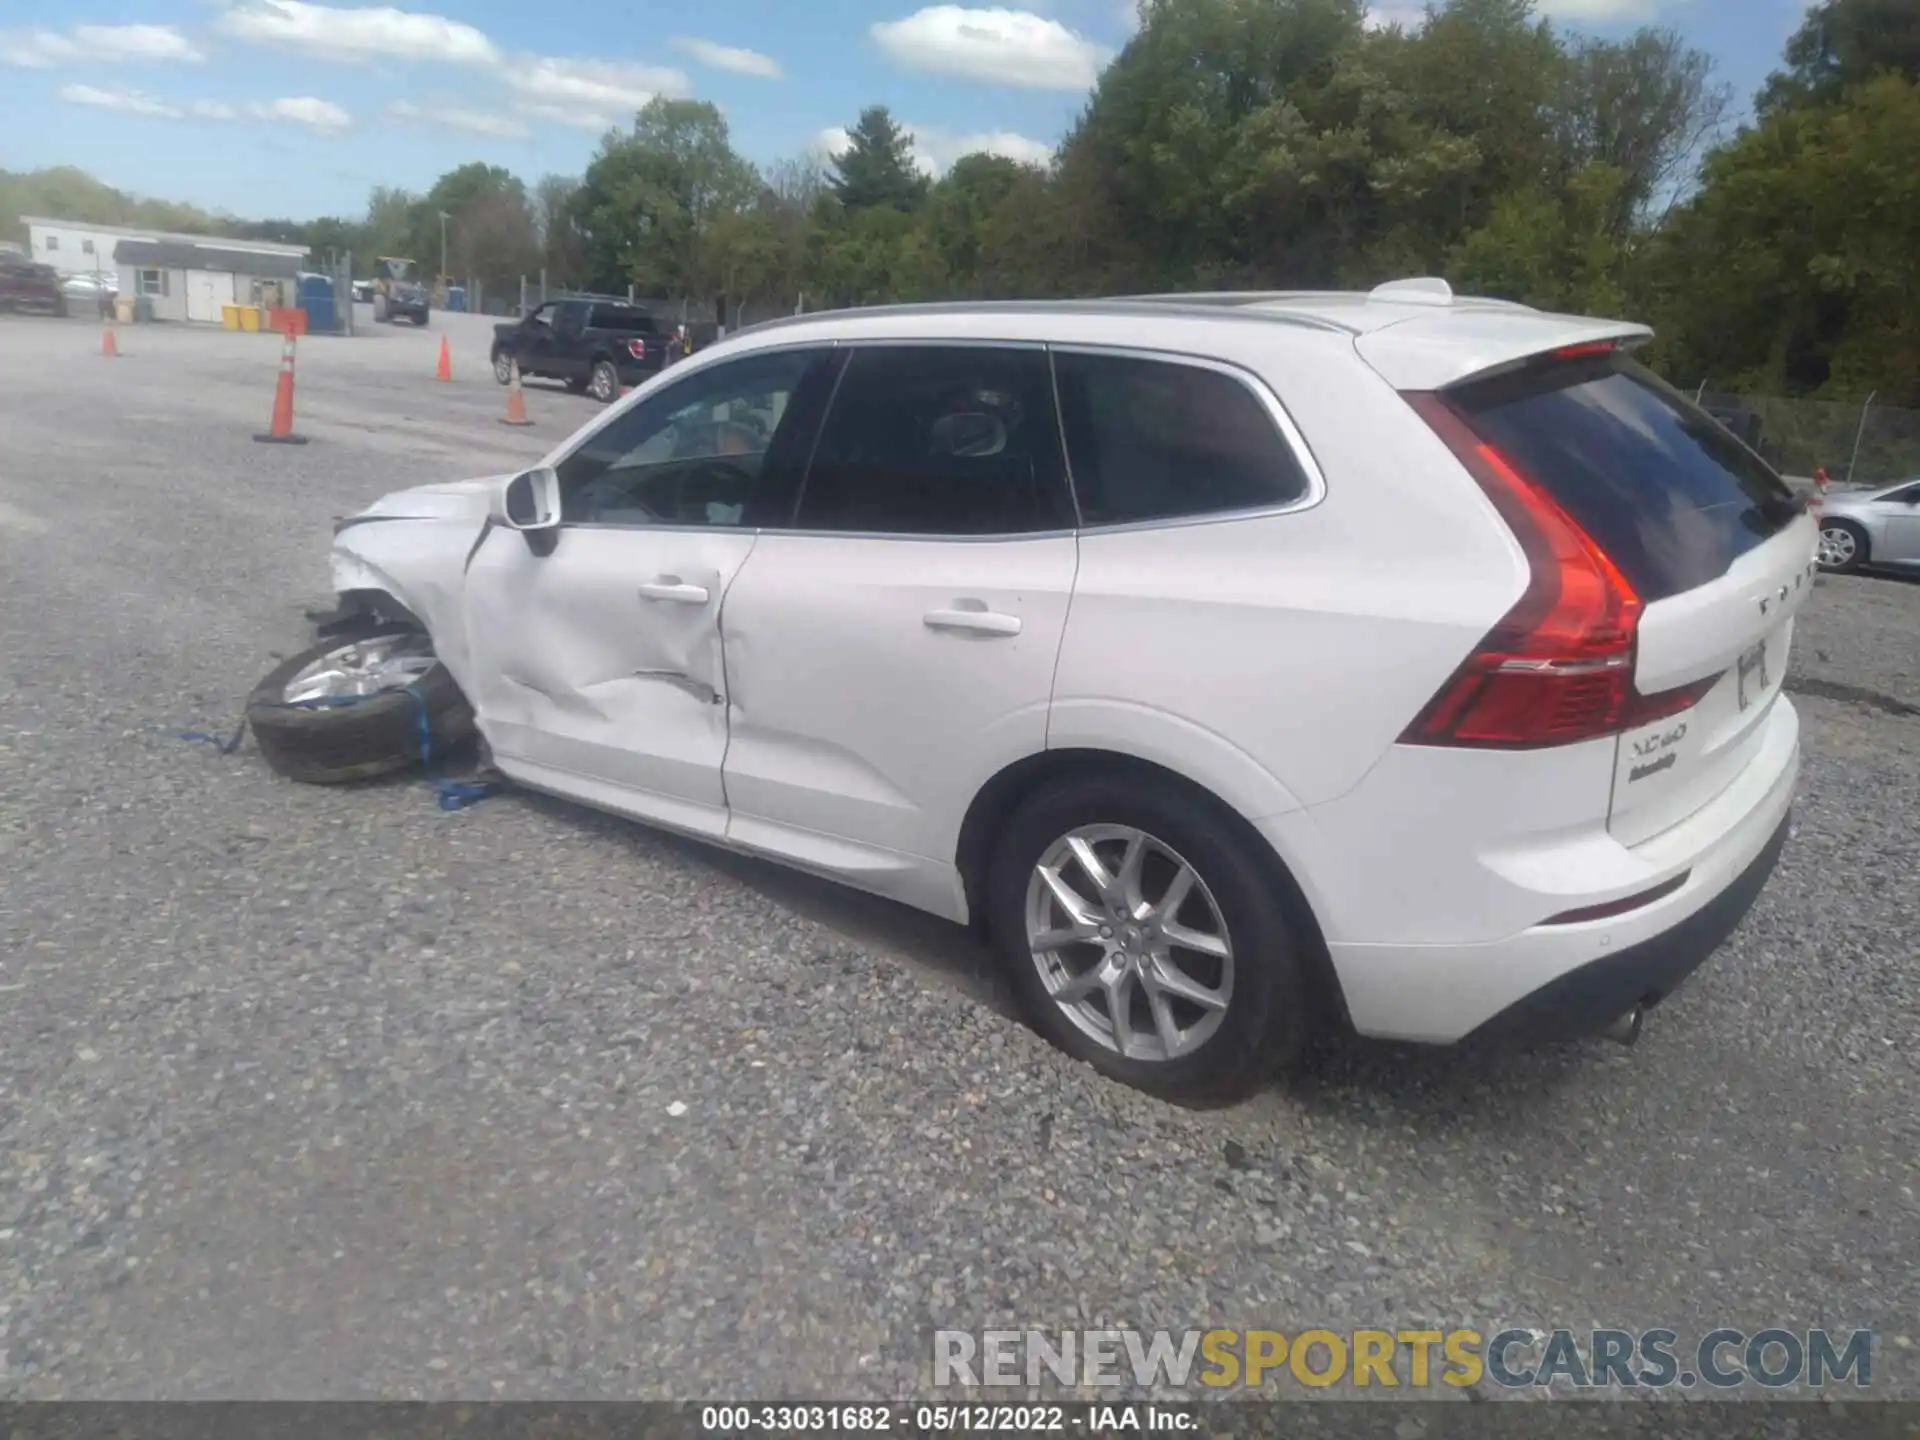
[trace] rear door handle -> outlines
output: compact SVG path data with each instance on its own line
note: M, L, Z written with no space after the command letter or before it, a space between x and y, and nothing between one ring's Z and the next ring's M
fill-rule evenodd
M683 583L672 577L663 577L657 581L641 584L638 588L639 595L644 599L666 601L691 605L704 605L710 602L710 592L705 586Z
M923 616L924 623L929 629L961 631L997 636L1016 636L1022 631L1022 621L1016 616L982 610L942 609L928 612Z

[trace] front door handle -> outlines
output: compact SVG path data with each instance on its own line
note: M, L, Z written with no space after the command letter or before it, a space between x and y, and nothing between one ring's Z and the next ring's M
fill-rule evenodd
M638 594L644 599L665 601L693 605L704 605L710 602L710 592L705 586L683 583L672 577L661 577L658 581L640 584Z
M943 609L927 612L923 617L923 622L929 629L961 631L997 636L1016 636L1022 631L1022 621L1016 616L986 610L954 609Z

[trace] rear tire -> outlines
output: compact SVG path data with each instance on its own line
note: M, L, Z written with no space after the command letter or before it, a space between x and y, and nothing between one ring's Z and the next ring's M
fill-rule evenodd
M504 352L496 350L491 357L491 364L496 382L502 386L510 385L512 377L512 358Z
M1865 529L1850 520L1836 518L1823 521L1820 528L1818 557L1820 569L1831 573L1849 573L1868 563L1870 542Z
M1030 1018L1044 1036L1109 1077L1162 1098L1191 1103L1225 1103L1245 1097L1304 1058L1312 1013L1306 976L1272 879L1205 803L1168 784L1109 776L1068 778L1041 789L1017 809L998 840L989 870L986 905L989 929ZM1132 835L1145 837L1137 891L1109 909L1084 869L1068 857L1070 839L1092 844L1110 878L1117 878ZM1055 888L1039 877L1043 861L1086 905L1088 936L1037 953L1030 934L1064 929L1071 919ZM1120 966L1116 987L1128 1036L1116 1046L1111 991L1088 980L1097 971L1111 975ZM1195 878L1168 912L1138 913L1172 892L1183 865ZM1204 1007L1169 986L1179 982L1211 999ZM1224 942L1225 958L1185 941ZM1168 1045L1169 1025L1180 1048Z
M620 396L620 381L617 368L611 361L601 360L594 363L588 385L588 392L603 404L610 404Z
M247 720L264 757L275 772L303 783L338 784L392 774L423 762L421 725L423 708L428 729L427 756L440 756L470 741L475 733L473 711L444 665L436 661L408 687L385 690L348 703L321 708L305 708L287 703L286 686L316 661L366 641L417 633L398 627L383 627L350 641L335 637L291 657L262 678L247 702Z

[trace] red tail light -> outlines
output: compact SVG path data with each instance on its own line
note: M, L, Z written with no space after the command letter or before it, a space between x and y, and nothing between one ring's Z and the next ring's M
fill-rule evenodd
M645 360L647 351L644 339L635 338L627 341L627 347L632 358L639 360Z
M1402 739L1407 744L1503 748L1539 748L1599 738L1691 708L1715 682L1711 680L1660 696L1640 697L1633 689L1635 634L1644 603L1608 556L1545 490L1522 473L1500 450L1480 439L1461 415L1436 394L1412 394L1406 399L1467 468L1515 534L1527 558L1531 577L1526 591L1417 718Z

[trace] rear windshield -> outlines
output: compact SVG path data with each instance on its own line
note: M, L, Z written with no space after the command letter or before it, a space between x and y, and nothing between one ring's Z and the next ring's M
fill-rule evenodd
M1790 489L1767 465L1695 405L1635 362L1614 358L1546 368L1464 386L1451 395L1479 433L1542 485L1605 551L1645 601L1652 602L1699 587L1723 576L1738 557L1763 544L1790 524L1801 508Z
M593 309L590 324L595 328L637 333L652 333L657 328L652 317L643 311L622 306L596 305Z

